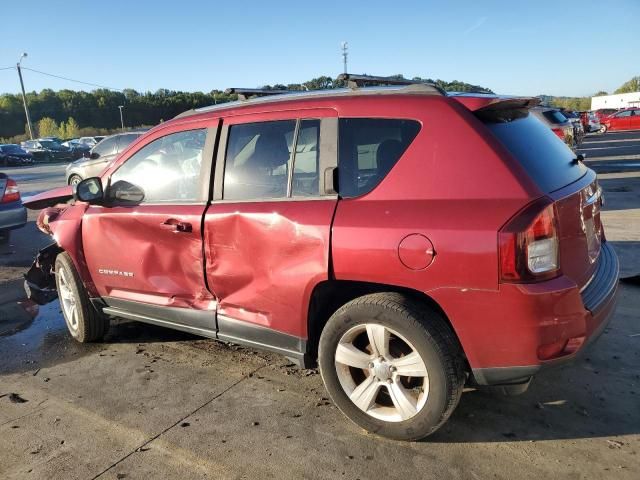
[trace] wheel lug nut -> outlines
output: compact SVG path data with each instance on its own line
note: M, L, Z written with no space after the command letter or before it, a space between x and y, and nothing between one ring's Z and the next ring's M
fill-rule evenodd
M368 364L368 368L370 368L370 369L374 367L374 366L373 362L369 362Z
M387 384L392 384L392 379L387 379Z
M391 372L396 372L397 370L398 369L394 366L391 366L390 369Z

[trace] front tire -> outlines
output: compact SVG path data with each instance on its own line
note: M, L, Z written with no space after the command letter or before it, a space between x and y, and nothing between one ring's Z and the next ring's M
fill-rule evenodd
M602 134L603 134L607 132L607 126L605 125L601 125L599 130L597 131Z
M75 174L74 174L70 176L68 181L68 185L72 185L70 186L76 185L82 181L82 179L79 175Z
M332 315L322 332L319 347L319 362L323 381L333 401L348 418L367 431L398 440L416 440L432 434L447 420L457 405L461 395L465 378L460 349L451 329L441 316L424 304L404 295L393 293L377 293L358 298L346 304Z
M69 331L73 338L81 343L93 342L102 339L108 330L109 322L108 318L94 308L90 301L85 288L68 253L64 252L57 256L55 264L56 284L62 312Z

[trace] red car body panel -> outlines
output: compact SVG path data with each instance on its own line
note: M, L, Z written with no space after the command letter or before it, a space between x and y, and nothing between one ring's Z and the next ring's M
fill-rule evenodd
M218 313L239 320L307 339L307 320L309 300L314 287L320 282L329 279L330 227L337 199L294 202L266 202L221 203L210 206L205 216L205 246L207 282L219 299Z
M134 207L114 207L90 206L84 214L82 237L87 263L100 297L113 297L125 300L142 302L160 306L202 309L209 309L214 298L206 288L203 277L204 267L202 254L201 225L204 205L141 205ZM191 232L180 232L174 229L171 220L191 225Z
M640 108L636 107L626 108L608 116L601 120L602 124L606 125L608 131L631 130L636 130L640 129ZM625 115L626 112L630 112L630 115Z
M154 128L129 147L101 176L105 189L112 173L142 146L167 134L183 130L283 119L341 117L369 117L417 120L423 129L384 179L369 193L358 198L319 197L307 200L211 201L190 205L141 205L130 207L88 206L80 202L60 214L49 227L62 248L69 250L91 295L158 306L200 310L218 317L308 340L309 307L315 286L324 281L354 281L410 289L434 300L452 325L471 368L482 377L481 369L541 366L551 358L538 350L547 345L591 336L610 315L615 296L614 291L595 315L585 307L580 291L593 275L597 264L584 237L585 228L601 229L598 209L584 210L585 202L597 187L593 173L551 194L541 191L521 165L471 111L493 107L500 102L527 103L526 99L504 100L486 97L395 94L387 96L331 96L238 106L181 117ZM546 194L554 202L559 222L561 274L552 280L529 284L505 284L500 281L497 233L518 211ZM575 353L566 344L551 356L558 359ZM170 227L179 222L190 225L190 231L176 231ZM41 194L37 202L54 201ZM212 167L212 180L222 169Z
M25 207L35 210L53 206L64 203L72 199L73 195L71 186L64 186L47 191L28 197L23 198L23 203Z

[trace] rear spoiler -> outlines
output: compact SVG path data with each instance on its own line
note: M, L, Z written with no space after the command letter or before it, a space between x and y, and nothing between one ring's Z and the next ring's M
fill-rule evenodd
M476 112L480 111L497 110L529 109L540 104L540 99L536 97L515 97L472 94L454 94L448 95L462 104L471 111Z

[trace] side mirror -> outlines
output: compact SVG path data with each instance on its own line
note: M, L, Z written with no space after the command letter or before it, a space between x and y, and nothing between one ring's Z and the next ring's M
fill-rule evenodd
M145 196L145 194L142 188L129 182L123 180L119 180L110 186L109 191L109 197L111 201L120 204L136 205L142 202Z
M89 158L92 159L98 159L100 156L100 154L96 152L92 151L89 155Z
M85 202L92 204L101 203L104 197L101 179L98 177L94 177L83 180L73 187L73 199Z

